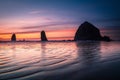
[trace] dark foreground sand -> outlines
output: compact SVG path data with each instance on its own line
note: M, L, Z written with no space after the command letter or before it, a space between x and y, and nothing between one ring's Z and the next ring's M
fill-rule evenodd
M99 63L99 64L88 67L90 66L88 66L79 70L68 73L58 74L60 75L55 74L50 76L44 77L44 79L40 79L39 77L35 77L34 80L120 80L120 59L113 59L108 61L107 61Z
M69 73L63 72L61 72L62 74L54 72L54 71L49 73L49 76L48 73L45 75L41 76L37 76L37 75L33 77L29 78L31 77L27 78L28 77L19 79L12 79L15 80L120 80L120 59L116 58L117 59L113 59L103 62L99 63L95 65L89 66L87 66L83 68L72 71L69 71Z
M82 72L81 71L77 71L75 74L75 76L73 72L73 76L74 75L71 79L66 79L69 80L120 80L120 59L116 60L112 60L107 62L102 63L99 65L95 65L89 68L88 68Z

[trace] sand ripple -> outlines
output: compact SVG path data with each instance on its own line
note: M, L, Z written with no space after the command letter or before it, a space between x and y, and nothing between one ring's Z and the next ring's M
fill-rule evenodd
M68 76L68 74L74 73L78 71L84 71L89 65L89 68L93 66L93 65L97 65L102 64L108 62L119 60L118 54L119 55L120 55L120 51L118 48L119 44L118 42L110 43L110 44L103 42L51 42L41 43L37 42L29 43L25 42L27 43L0 43L0 80L10 80L8 79L15 80L55 80L59 80L63 78L67 80ZM107 50L111 50L112 48L112 51L105 51Z

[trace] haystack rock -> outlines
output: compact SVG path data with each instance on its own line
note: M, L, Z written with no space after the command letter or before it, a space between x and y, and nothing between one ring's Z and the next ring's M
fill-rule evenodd
M102 37L100 33L100 30L92 24L86 21L87 22L85 22L79 26L79 27L76 33L75 34L74 40L76 41L79 40L97 40L110 41L110 38L108 36Z
M48 41L48 39L47 39L45 31L41 31L41 41Z
M11 41L16 41L16 34L12 34Z

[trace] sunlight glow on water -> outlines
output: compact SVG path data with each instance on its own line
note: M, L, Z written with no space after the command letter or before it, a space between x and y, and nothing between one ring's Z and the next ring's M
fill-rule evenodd
M28 42L8 43L0 43L0 79L14 79L18 80L36 79L38 76L40 79L44 79L47 76L62 74L68 73L74 71L81 69L85 66L98 64L99 63L105 60L115 57L119 57L120 53L119 53L120 51L119 46L120 42L90 42L82 41L80 42L30 42L32 43Z

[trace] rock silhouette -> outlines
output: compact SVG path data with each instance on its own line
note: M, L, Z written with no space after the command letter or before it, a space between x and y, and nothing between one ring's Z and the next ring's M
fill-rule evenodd
M41 41L48 41L48 39L47 39L45 31L41 31Z
M16 34L12 34L11 41L16 41Z
M101 40L106 41L111 41L110 37L106 36L105 36L101 38L103 39Z
M92 24L86 21L87 22L85 22L79 26L79 27L76 33L75 34L74 40L76 41L79 40L97 40L110 41L110 38L107 36L102 37L100 33L100 30Z

